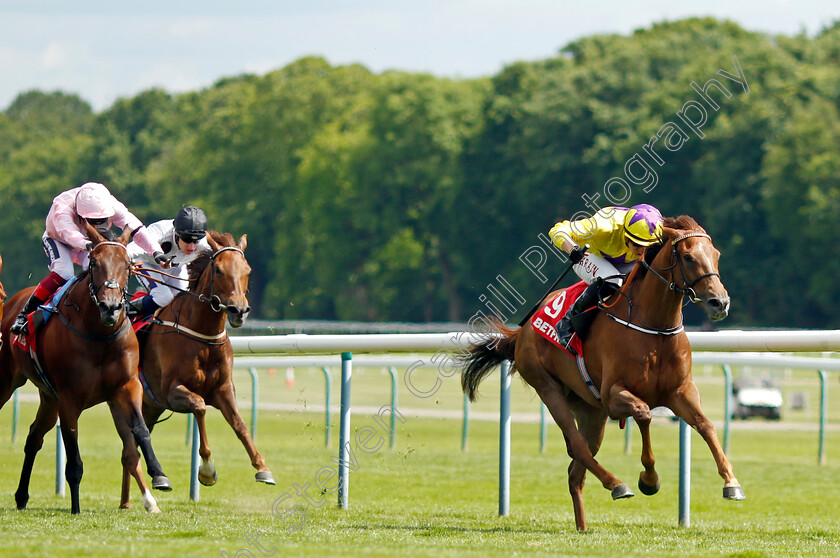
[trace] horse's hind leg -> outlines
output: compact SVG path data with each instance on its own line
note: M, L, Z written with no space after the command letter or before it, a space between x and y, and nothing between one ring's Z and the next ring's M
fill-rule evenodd
M171 491L172 487L156 456L151 443L150 431L146 424L142 411L143 397L143 389L139 379L135 377L118 390L115 399L120 407L136 443L140 449L145 460L148 474L152 477L152 489L164 491Z
M247 428L239 413L236 405L232 382L228 382L215 393L212 404L218 408L236 433L246 450L251 460L252 465L257 471L255 477L257 482L262 482L267 484L274 485L275 481L271 472L265 463L263 456L259 453Z
M18 488L15 494L16 507L21 510L26 509L29 497L29 484L36 455L43 445L44 436L49 432L56 423L58 415L58 400L40 393L40 404L35 419L30 427L24 447L24 459Z
M178 412L187 412L193 414L199 433L199 452L202 462L199 467L198 474L198 481L205 486L213 486L217 481L217 473L213 464L210 459L211 453L207 437L205 420L206 404L203 398L191 391L181 383L170 388L167 403L168 408Z
M577 422L578 428L588 443L590 451L594 457L597 453L603 439L607 415L603 408L595 408L581 401L571 406ZM568 477L569 489L573 502L577 529L583 531L587 529L583 500L583 488L587 469L580 461L572 460L568 470ZM632 497L632 492L626 495Z
M614 476L596 461L591 451L587 440L578 429L565 394L560 384L544 370L537 371L531 370L523 371L520 367L520 373L532 387L534 387L556 422L563 432L569 456L578 461L596 476L604 488L611 490L613 499L628 497L633 495L628 486Z
M159 417L163 412L162 408L155 406L154 407L147 405L144 401L142 408L143 419L148 428L150 435ZM123 475L121 495L120 506L121 509L130 509L130 481L131 477L128 468L123 467Z
M649 496L658 493L660 486L660 481L655 468L655 458L652 451L649 428L651 419L650 407L643 401L619 384L614 384L610 391L608 407L611 418L618 419L632 417L638 425L642 440L641 461L645 469L640 474L638 486L642 493Z
M693 381L685 388L674 394L669 405L674 413L699 432L709 447L717 465L719 474L725 481L723 495L724 499L739 500L745 499L745 495L720 444L714 426L701 411L699 393Z
M120 508L125 509L129 508L130 484L129 475L135 479L141 492L145 509L151 513L159 513L160 510L142 474L140 463L140 454L137 448L137 441L134 435L132 427L133 417L130 408L126 410L123 405L125 401L120 401L120 393L116 398L108 402L115 426L123 444L123 448L121 460L123 471L123 480L121 494Z

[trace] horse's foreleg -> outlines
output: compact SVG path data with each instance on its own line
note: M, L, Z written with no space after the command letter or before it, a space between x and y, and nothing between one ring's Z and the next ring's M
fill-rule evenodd
M55 426L58 413L58 400L40 394L40 404L35 419L31 425L24 447L24 459L18 488L15 494L16 507L21 510L26 509L29 497L28 489L36 455L43 445L44 436Z
M641 461L645 469L640 474L638 486L641 492L646 495L652 495L658 493L660 486L660 481L655 468L655 458L652 451L649 428L651 419L650 407L643 401L619 384L614 384L610 390L608 404L609 413L612 418L617 419L632 417L638 425L642 440Z
M217 473L213 464L210 459L211 453L207 437L205 420L206 406L204 399L181 384L177 384L169 389L167 401L167 406L174 411L193 414L199 433L199 454L202 461L198 471L198 481L205 486L213 486L217 481Z
M675 414L700 433L707 444L717 465L719 474L725 481L723 492L724 499L741 500L745 499L744 493L720 444L714 427L701 410L699 393L693 381L673 395L669 406Z
M71 514L80 514L80 485L83 474L83 463L79 452L78 441L78 418L81 411L76 405L71 402L69 398L59 400L59 415L62 439L64 443L66 454L65 478L69 486L71 495Z
M231 382L229 382L217 391L211 403L218 408L236 433L246 450L253 466L257 471L255 477L257 482L274 485L275 481L271 472L267 466L263 457L257 450L249 431L241 417L238 411Z

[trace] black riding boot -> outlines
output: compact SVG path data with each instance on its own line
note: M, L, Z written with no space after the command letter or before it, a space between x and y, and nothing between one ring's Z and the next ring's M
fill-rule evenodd
M144 317L153 314L160 306L153 300L151 295L146 295L146 296L138 298L129 302L126 309L128 317L133 320L135 318Z
M572 322L573 317L588 309L598 303L599 299L599 292L603 284L601 280L597 280L585 289L572 306L558 323L555 327L560 343L564 347L568 347L574 333L575 333Z
M22 334L20 333L28 334L28 323L27 318L30 313L37 309L38 306L44 303L44 301L38 298L33 293L30 297L20 313L19 313L10 329L11 332L15 334Z

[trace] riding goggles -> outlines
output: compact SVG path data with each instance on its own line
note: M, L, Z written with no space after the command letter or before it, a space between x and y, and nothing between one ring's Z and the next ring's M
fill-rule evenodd
M184 242L188 244L198 243L201 239L205 237L204 233L197 234L185 233L177 233L178 237Z

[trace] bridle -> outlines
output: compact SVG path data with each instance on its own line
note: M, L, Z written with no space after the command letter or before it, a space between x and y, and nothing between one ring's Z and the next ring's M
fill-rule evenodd
M659 272L653 269L643 258L639 260L639 264L668 286L669 290L683 296L688 297L690 301L696 304L701 302L693 287L700 281L706 278L714 276L720 277L719 273L715 272L706 273L695 278L689 283L686 279L686 270L677 252L676 245L683 240L694 237L702 237L711 240L710 236L705 233L695 232L682 235L671 241L672 263L659 271L666 272L678 267L682 284L680 287L675 281L669 281ZM626 292L622 289L616 293L627 297L629 307L627 320L620 319L609 312L599 304L599 308L611 319L632 329L653 335L668 336L680 333L685 330L682 322L677 326L663 329L651 327L644 323L637 314L636 319L641 322L642 326L632 324L634 306L630 294L630 286L634 280L628 280L628 288Z
M91 256L88 270L90 278L88 285L89 294L95 306L99 304L99 300L97 299L97 295L102 288L109 289L120 289L119 282L113 278L107 278L103 283L98 286L94 287L94 276L93 271L96 266L96 259ZM96 247L107 245L118 246L127 251L125 245L117 242L109 241L98 243ZM121 299L125 305L129 298L127 284L122 288ZM129 262L128 268L129 276L133 273Z
M59 311L57 313L60 320L66 327L77 335L89 341L98 343L106 343L115 340L129 331L129 322L125 312L122 312L122 319L114 332L104 336L94 335L76 328L62 312ZM102 289L121 289L121 300L124 307L128 299L127 287L120 288L119 282L114 278L108 278L98 286L94 286L94 270L97 267L96 258L91 257L88 269L85 272L88 275L88 293L95 307L99 305L97 294ZM75 308L82 315L83 324L85 322L84 314L76 302L66 295L62 303L67 306ZM118 242L106 241L98 243L96 246L111 245L120 247L127 251L126 246ZM127 266L129 275L132 273L130 263ZM74 289L78 285L78 281L69 288Z
M171 285L166 286L180 292L197 298L202 302L209 303L211 308L215 312L222 312L228 307L221 300L219 296L214 293L214 279L215 275L214 271L216 264L216 259L222 252L229 251L236 251L244 257L244 253L239 247L223 247L210 256L210 265L208 266L210 274L209 296L199 293L198 294L186 289ZM159 282L161 281L145 274L149 272L153 272L162 276L178 279L176 276L156 269L148 268L136 268L134 273L147 279L154 282ZM146 272L146 273L138 273L139 271Z
M664 276L652 268L644 259L640 260L640 264L662 281L667 284L670 290L683 296L687 296L691 302L697 304L701 302L693 288L698 282L706 278L714 276L720 278L720 274L716 272L711 272L698 276L689 283L686 279L686 271L681 259L678 255L676 245L679 242L688 238L697 237L702 237L711 240L711 236L705 233L696 232L683 235L678 237L671 242L672 256L672 264L665 268L659 271L667 272L678 266L683 287L678 286L676 282L667 280Z
M222 252L229 251L236 251L244 257L244 252L237 247L223 247L211 256L210 271L210 294L209 298L202 295L198 295L200 300L204 302L209 302L212 310L215 312L220 312L226 310L227 306L222 303L220 297L214 293L214 279L215 275L214 271L216 263L216 259Z

